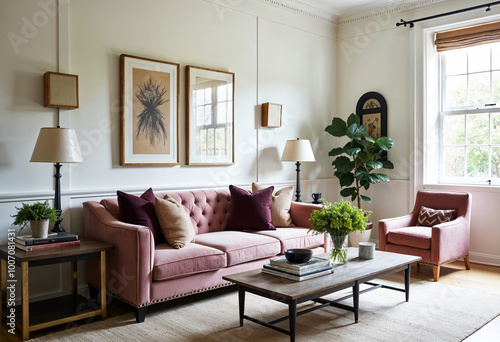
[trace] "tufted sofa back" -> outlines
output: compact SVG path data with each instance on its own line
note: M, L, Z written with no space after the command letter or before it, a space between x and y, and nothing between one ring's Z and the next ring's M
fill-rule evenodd
M230 194L228 190L201 190L177 192L163 192L155 193L155 196L162 198L167 194L173 198L184 207L189 214L192 223L197 235L210 232L226 230L225 229L229 223L231 206L230 198ZM119 214L118 202L116 198L114 199L103 199L101 203L115 218L120 219Z

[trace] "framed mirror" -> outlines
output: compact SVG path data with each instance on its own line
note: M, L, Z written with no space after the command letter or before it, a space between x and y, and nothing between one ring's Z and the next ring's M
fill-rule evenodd
M186 66L186 88L187 103L186 110L187 144L187 165L229 165L234 164L234 73L191 66Z

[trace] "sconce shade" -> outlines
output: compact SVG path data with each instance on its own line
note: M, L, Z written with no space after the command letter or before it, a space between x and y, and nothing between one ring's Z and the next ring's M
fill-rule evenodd
M287 140L282 154L281 161L289 161L310 162L314 162L315 158L311 146L310 141L306 139L298 139L296 140Z
M45 128L41 128L41 129L31 157L30 162L40 162L63 163L81 163L83 162L75 130L74 129L66 128Z
M44 75L44 106L47 107L70 109L75 109L79 107L78 86L78 75L66 74L54 72L46 72Z

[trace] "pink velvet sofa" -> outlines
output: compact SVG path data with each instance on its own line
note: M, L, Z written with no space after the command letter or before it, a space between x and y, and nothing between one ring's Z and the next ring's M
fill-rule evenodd
M233 231L225 230L229 222L231 209L230 193L226 190L197 190L199 191L173 192L168 194L187 209L196 232L195 241L178 250L165 243L155 244L151 231L148 227L124 223L119 220L118 199L105 199L99 202L89 201L83 204L85 235L90 238L113 244L116 248L107 254L107 292L132 305L135 309L137 323L144 321L147 307L153 304L229 285L222 277L229 274L260 268L272 258L291 248L310 248L315 253L324 253L325 236L308 234L310 213L321 206L311 204L292 202L290 213L295 227L282 228L278 227L274 230L258 231ZM89 260L87 266L87 281L91 290L99 288L99 265L93 260ZM154 193L158 197L163 197L166 193Z

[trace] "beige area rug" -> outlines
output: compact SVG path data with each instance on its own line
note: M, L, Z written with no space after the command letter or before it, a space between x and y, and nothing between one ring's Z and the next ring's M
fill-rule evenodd
M385 289L378 289L360 295L359 323L354 323L353 313L332 307L327 307L297 317L297 334L296 341L357 341L461 341L500 314L500 296L443 284L412 279L409 302L404 302L404 293ZM203 342L218 341L290 341L288 336L246 320L243 327L239 327L238 310L238 296L235 286L192 297L162 304L151 307L144 323L137 324L132 313L89 324L71 328L36 339L35 341L65 341L72 342L95 341L103 342L108 341L198 341ZM287 315L287 305L246 293L246 314L267 321ZM383 283L401 287L401 284L384 280ZM288 320L278 325L288 330ZM328 298L340 298L341 292L328 296ZM347 299L343 303L352 305L352 299ZM311 304L303 303L300 308L307 307Z

